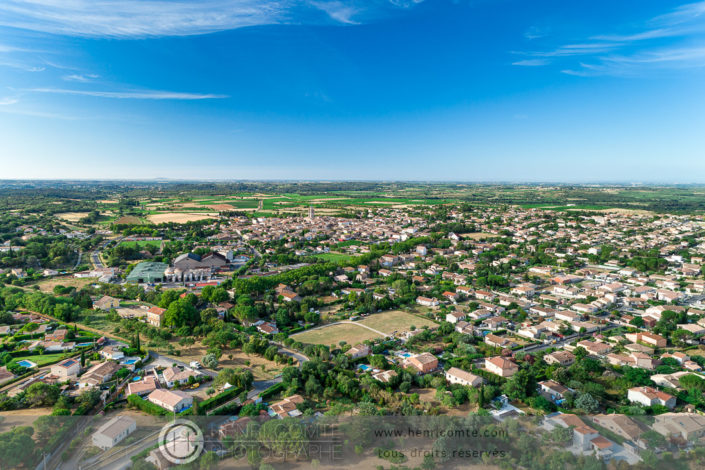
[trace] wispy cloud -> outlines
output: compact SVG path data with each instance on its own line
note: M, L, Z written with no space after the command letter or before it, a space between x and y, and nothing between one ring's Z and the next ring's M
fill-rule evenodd
M66 75L61 78L65 81L75 82L88 83L100 77L96 74L69 74L71 75Z
M348 24L357 24L358 22L352 19L359 11L355 6L339 1L311 1L310 4L324 12L333 19L341 23Z
M0 5L0 25L40 32L72 36L122 38L196 35L259 25L320 23L324 17L312 13L324 11L327 17L338 23L349 24L357 22L356 16L361 13L392 8L408 8L421 0L188 0L1 0Z
M12 97L3 97L5 98L0 98L0 106L7 106L15 104L19 102L19 99Z
M513 64L511 65L520 66L535 67L548 65L551 61L547 59L525 59L527 60L522 60L511 63Z
M705 0L681 6L670 12L644 21L640 28L633 28L627 32L593 35L578 43L558 46L553 49L513 52L515 54L538 58L550 58L556 61L573 57L584 57L579 63L560 71L565 74L577 76L614 75L626 75L638 73L650 67L675 68L704 67L705 43L702 38L705 34ZM531 59L512 62L517 66L545 65L541 63L534 64Z
M28 92L57 94L83 96L87 96L103 98L122 99L157 100L197 100L220 99L228 98L229 95L192 93L152 90L128 91L89 91L68 89L52 88L35 88L24 90Z
M545 37L550 29L536 26L532 26L524 33L524 37L529 40L539 39Z
M0 67L7 67L27 72L41 72L45 70L45 67L32 65L21 61L9 60L0 60Z

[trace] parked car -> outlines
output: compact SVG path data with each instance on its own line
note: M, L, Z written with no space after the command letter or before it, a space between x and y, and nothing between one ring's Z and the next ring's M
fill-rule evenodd
M200 363L196 361L192 361L191 363L190 361L190 367L191 367L195 369L200 369L202 367Z

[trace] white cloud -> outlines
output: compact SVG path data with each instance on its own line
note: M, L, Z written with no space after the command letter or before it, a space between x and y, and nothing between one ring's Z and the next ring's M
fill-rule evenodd
M0 98L0 106L7 106L15 104L19 102L19 99L11 97L3 97L5 98Z
M7 67L28 72L41 72L45 70L45 67L30 65L23 62L11 60L0 60L0 66Z
M310 1L310 4L324 12L333 19L341 23L348 24L356 24L359 23L351 18L360 12L355 6L349 5L341 1Z
M0 4L0 25L50 33L94 37L113 37L118 38L200 34L248 26L281 22L285 20L285 6L281 1L273 0L264 1L248 0L204 0L198 1L178 0L174 1L156 0L3 0Z
M527 60L523 60L517 61L512 63L512 65L519 66L527 66L531 67L549 65L550 61L546 59L525 59Z
M67 95L87 96L104 98L123 99L162 100L195 100L218 99L228 98L228 95L190 93L166 91L154 90L132 91L89 91L65 89L53 88L35 88L26 90L26 91L38 93L62 94Z
M198 35L250 26L276 24L304 24L325 22L327 18L315 13L324 11L327 17L337 23L349 24L358 22L353 18L359 14L413 6L422 0L0 0L0 25L40 32L72 36L122 38Z
M644 71L647 67L676 68L700 67L705 65L705 46L702 41L705 30L705 1L680 6L669 13L652 18L642 23L641 28L632 28L626 33L593 35L583 43L562 45L551 50L517 52L513 53L531 57L560 59L576 56L583 56L593 63L582 62L577 66L560 70L565 74L579 76L591 76L608 74L617 75L632 75ZM514 62L514 65L532 65L532 60ZM686 45L685 39L690 40Z
M71 75L66 75L61 78L65 81L79 82L84 83L90 82L100 77L99 75L93 74L69 74Z

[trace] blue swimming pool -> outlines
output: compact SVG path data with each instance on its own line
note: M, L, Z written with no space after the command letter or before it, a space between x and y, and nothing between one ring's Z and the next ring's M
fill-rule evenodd
M38 365L28 360L20 360L22 361L18 361L17 364L23 367L30 368L36 367Z
M125 364L132 365L134 365L137 361L138 363L138 359L128 359L122 362Z
M79 343L75 346L80 347L82 347L94 345L93 344L92 342L85 342L83 343Z
M371 367L367 365L361 364L363 365L359 365L358 368L364 371L367 371L371 369Z

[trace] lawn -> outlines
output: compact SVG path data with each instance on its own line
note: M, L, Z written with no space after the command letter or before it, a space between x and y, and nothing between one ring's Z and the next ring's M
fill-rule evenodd
M352 260L353 256L347 254L339 253L330 253L315 254L314 257L321 259L325 261L334 262L348 262Z
M344 341L352 345L371 339L379 338L381 336L363 327L353 324L344 324L334 324L330 326L293 335L291 337L297 341L307 344L338 345L340 341Z
M60 360L64 357L64 353L54 353L50 354L39 354L30 356L26 356L14 358L11 362L13 364L23 360L27 360L36 363L40 367L52 363L56 362Z
M162 240L141 240L139 241L124 241L119 244L122 246L126 246L134 248L143 249L146 247L151 246L158 248L161 246Z
M431 328L439 326L435 322L403 311L395 310L371 315L363 320L359 322L372 328L388 334L395 332L409 331L411 326L415 326L417 329L427 325Z

